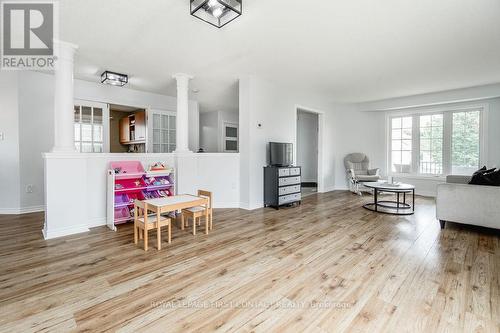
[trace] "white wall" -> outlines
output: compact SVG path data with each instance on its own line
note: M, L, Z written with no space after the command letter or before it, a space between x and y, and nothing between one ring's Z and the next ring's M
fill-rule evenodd
M18 96L17 82L18 82L17 72L0 71L0 131L3 135L3 140L0 140L0 214L4 213L19 213L20 201L20 181L19 158L19 151Z
M346 188L345 175L345 170L342 162L345 155L352 152L362 151L367 152L375 151L373 159L375 165L381 163L380 140L377 135L383 128L383 115L357 111L356 107L332 103L327 97L304 92L290 90L254 76L240 78L240 100L239 112L240 138L240 149L241 163L240 168L241 208L253 209L263 206L263 168L268 162L268 142L272 141L285 142L292 142L296 148L296 112L297 108L309 111L319 111L320 124L319 145L322 154L319 159L319 191L327 191ZM260 129L257 124L263 124Z
M351 153L359 152L367 154L370 159L370 167L375 168L380 168L382 176L386 176L386 165L384 149L385 141L385 113L364 112L358 111L354 106L351 106L335 113L335 123L332 129L334 132L334 137L332 149L335 151L335 189L348 189L345 166L344 165L344 157Z
M233 123L238 125L239 117L237 112L221 111L213 111L211 112L204 112L200 113L200 147L204 148L204 152L224 152L224 123Z
M45 157L46 169L45 169L47 200L46 222L44 228L44 234L46 238L53 238L80 232L86 232L89 228L106 225L107 185L107 171L110 161L140 160L146 165L153 162L162 161L176 168L175 173L176 190L178 194L190 193L194 195L199 188L213 192L215 208L230 208L239 206L239 154L188 154L184 155L166 154L62 154L47 153ZM79 173L77 178L74 173Z
M200 113L200 131L200 147L204 149L205 152L218 152L218 133L219 129L218 124L218 112L217 111L213 112L204 112Z
M19 154L16 180L18 179L16 189L19 199L18 203L14 205L5 203L5 208L26 212L31 211L41 211L44 207L44 186L42 153L50 151L53 145L54 135L54 75L27 71L20 71L11 73L1 72L0 78L8 84L8 89L1 89L6 96L1 98L0 103L6 103L10 100L17 105L15 120L19 119L19 125L14 127L20 131L15 134ZM164 95L155 94L79 80L75 80L75 99L79 99L114 104L119 104L165 110L176 111L176 98ZM198 119L199 107L196 101L189 101L189 120L190 124L189 145L191 150L197 151L199 147ZM25 188L29 185L33 185L33 193L27 193ZM8 138L12 138L12 133L9 133ZM11 157L9 161L15 161Z
M494 167L500 168L500 109L500 97L495 99L485 100L485 102L489 104L488 127L488 160L489 166Z
M318 132L319 130L318 115L313 113L299 111L297 115L297 165L302 166L302 182L317 182L318 176Z
M48 152L53 147L54 133L54 88L52 76L33 72L19 72L19 109L20 175L21 206L23 210L32 211L39 211L44 209L44 180L42 152ZM27 193L25 189L28 185L32 185L33 193Z

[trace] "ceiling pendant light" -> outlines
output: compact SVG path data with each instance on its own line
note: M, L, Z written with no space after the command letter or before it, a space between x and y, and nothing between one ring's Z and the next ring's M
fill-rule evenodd
M216 27L220 28L237 18L242 14L242 0L190 0L190 14Z
M117 86L121 86L122 87L128 83L128 75L109 71L104 71L101 75L101 83L106 84Z

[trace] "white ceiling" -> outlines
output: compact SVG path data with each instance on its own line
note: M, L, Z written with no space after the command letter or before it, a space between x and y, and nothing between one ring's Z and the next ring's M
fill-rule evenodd
M175 96L175 85L171 75L178 72L185 72L196 76L191 86L201 91L190 96L200 102L202 110L236 110L238 106L237 80L239 76L254 74L293 88L312 90L327 95L335 102L358 102L438 91L500 82L500 0L494 0L307 0L243 0L243 15L222 29L215 28L189 15L189 0L63 0L61 4L61 39L78 44L80 48L76 63L76 77L98 82L100 73L105 69L129 74L131 88Z

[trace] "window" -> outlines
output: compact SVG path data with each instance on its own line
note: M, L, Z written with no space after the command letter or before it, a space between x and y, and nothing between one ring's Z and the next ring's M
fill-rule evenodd
M480 111L469 111L467 112L457 112L453 113L452 136L452 174L464 175L471 174L480 167Z
M398 173L408 173L411 171L412 157L412 117L400 117L392 119L392 136L391 134L392 142L391 148L392 156L392 171Z
M420 116L420 159L419 172L422 174L436 174L438 175L443 173L443 114L436 114L432 115L426 115Z
M223 142L224 146L224 151L227 152L237 152L238 150L238 125L234 124L226 123L224 123L224 138Z
M176 149L176 118L175 113L167 111L151 110L148 120L150 121L148 128L152 129L149 140L150 144L148 151L154 153L173 153Z
M104 119L107 119L107 105L87 102L78 102L74 107L74 135L75 147L78 152L87 153L100 153L108 151L106 136L107 134L107 128Z
M389 122L390 129L389 136L389 160L390 168L393 173L432 175L457 174L468 175L479 168L481 163L485 163L482 159L482 149L481 140L484 140L482 129L484 111L482 107L459 110L454 110L438 112L425 112L409 115L390 117Z

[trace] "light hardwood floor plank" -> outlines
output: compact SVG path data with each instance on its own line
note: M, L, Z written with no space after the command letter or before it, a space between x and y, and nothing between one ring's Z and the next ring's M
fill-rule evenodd
M307 195L301 206L276 210L268 208L251 211L236 209L214 210L214 231L207 235L202 232L195 236L174 226L171 246L164 241L161 252L154 247L147 252L134 245L132 225L121 225L115 233L102 226L83 234L46 241L42 237L43 214L36 213L19 216L0 216L0 332L105 331L134 332L368 332L421 332L425 331L500 332L500 237L498 231L449 223L443 231L435 218L435 200L418 197L416 214L411 216L391 216L367 211L360 206L372 199L368 196L359 197L343 191ZM156 239L155 230L149 236Z

